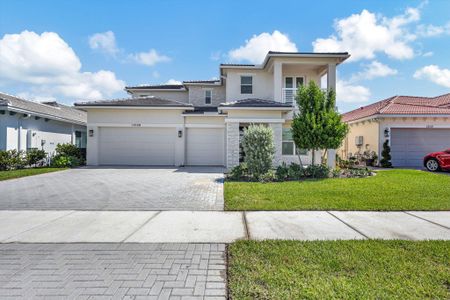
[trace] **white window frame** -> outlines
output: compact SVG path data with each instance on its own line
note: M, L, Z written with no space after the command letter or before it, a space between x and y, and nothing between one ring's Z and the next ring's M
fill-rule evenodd
M205 89L204 92L204 97L205 105L210 105L212 104L213 96L212 89ZM210 94L209 99L210 97L210 101L211 102L207 103L207 100L206 100L208 96L207 95L208 91Z
M283 154L282 152L282 156L295 157L297 157L298 156L297 151L297 146L296 146L294 141L292 140L286 140L282 139L282 146L284 142L285 143L291 142L293 145L293 154ZM299 154L302 156L307 156L309 154L307 150L305 148L306 152L305 154ZM288 128L286 128L281 129L284 130ZM283 147L282 148L283 150Z
M299 76L288 75L284 76L283 84L284 88L288 88L286 86L286 78L293 78L293 84L295 83L297 78L303 78L303 85L306 85L306 76ZM294 86L293 88L299 88L295 86Z
M249 74L240 74L240 81L239 90L241 95L253 95L254 91L254 76ZM242 86L250 86L252 90L251 93L242 93ZM250 77L252 81L252 83L250 84L242 84L242 78L245 77Z

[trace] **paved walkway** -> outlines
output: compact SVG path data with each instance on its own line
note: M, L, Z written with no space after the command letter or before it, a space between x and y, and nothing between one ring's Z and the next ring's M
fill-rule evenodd
M416 240L439 239L450 240L450 212L366 212L350 211L346 212L328 211L274 211L244 212L196 211L0 211L0 243L228 243L241 239L253 239L258 240L271 239L316 240L354 239L399 239Z
M0 244L0 299L175 299L225 299L226 295L225 244Z

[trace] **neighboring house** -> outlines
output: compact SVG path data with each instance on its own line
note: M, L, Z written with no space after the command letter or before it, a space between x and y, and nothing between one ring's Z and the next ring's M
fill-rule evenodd
M427 97L395 96L343 114L343 120L349 124L350 131L339 153L342 157L346 158L365 151L374 151L380 156L384 142L388 139L391 149L392 162L394 166L404 166L419 167L423 166L423 158L427 153L434 152L450 148L450 93L433 98Z
M0 150L27 150L32 148L43 149L49 154L54 153L57 143L72 143L83 149L86 149L86 112L80 110L72 107L53 102L45 102L41 103L30 101L17 97L2 93L0 93Z
M304 163L310 163L311 155L302 149L295 149L290 130L295 104L294 97L298 86L313 81L320 85L322 76L327 76L328 89L336 89L336 66L349 57L348 53L297 53L269 52L262 64L220 64L220 80L185 81L178 85L151 85L127 87L126 90L133 98L76 103L76 106L88 112L88 143L87 164L92 165L203 165L236 166L242 158L239 140L244 128L251 124L265 124L271 127L274 133L275 153L274 164L297 162L299 153Z

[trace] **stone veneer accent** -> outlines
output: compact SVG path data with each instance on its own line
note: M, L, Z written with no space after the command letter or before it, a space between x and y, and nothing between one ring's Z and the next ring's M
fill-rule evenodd
M274 156L273 163L274 166L278 166L281 164L282 160L282 124L280 123L271 123L270 126L272 128L275 147L275 152Z
M230 123L226 123L226 139L227 143L226 148L227 148L226 159L226 167L229 168L239 165L239 123L237 122L228 122Z
M225 102L225 86L189 86L189 103L195 106L200 106L217 107L221 103ZM205 104L205 90L212 90L212 104Z

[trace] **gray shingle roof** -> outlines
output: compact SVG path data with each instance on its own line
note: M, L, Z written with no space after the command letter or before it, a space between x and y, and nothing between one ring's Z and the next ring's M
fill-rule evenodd
M147 97L128 98L107 100L80 102L75 103L75 106L103 106L107 107L122 106L150 107L187 107L185 108L194 107L190 104L184 103L177 101L164 99L156 97L150 96L145 96Z
M52 119L56 119L73 123L87 124L87 113L81 110L74 107L60 104L56 102L48 102L40 103L24 99L14 96L3 93L0 93L0 107L6 107L14 109L22 110L26 113L35 114L44 117Z
M176 90L180 90L184 89L184 85L182 84L161 84L157 85L147 85L129 86L125 87L125 89L146 89L150 90L155 89L165 89Z
M189 80L187 81L183 81L183 84L196 83L202 83L211 84L218 83L221 81L219 80Z
M282 103L270 100L267 100L255 98L247 98L249 99L245 99L232 102L221 103L219 107L282 107L291 108L293 104Z

